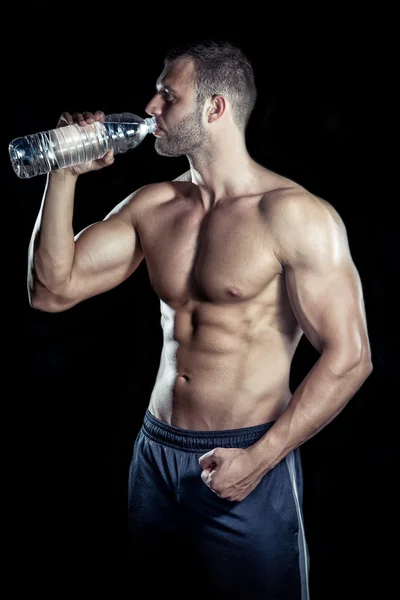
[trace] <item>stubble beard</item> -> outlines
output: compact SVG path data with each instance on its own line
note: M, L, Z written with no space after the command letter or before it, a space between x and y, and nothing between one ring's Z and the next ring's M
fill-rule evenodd
M176 157L185 155L192 156L200 148L204 146L205 138L205 131L202 122L202 110L197 104L193 111L167 132L163 132L160 137L156 139L155 146L156 152L162 156Z

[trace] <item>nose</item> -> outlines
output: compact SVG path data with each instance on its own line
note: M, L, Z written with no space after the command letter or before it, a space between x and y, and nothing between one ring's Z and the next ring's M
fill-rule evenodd
M145 112L151 116L159 116L162 112L162 104L163 104L159 94L157 94L153 96L153 97L149 102L145 108Z

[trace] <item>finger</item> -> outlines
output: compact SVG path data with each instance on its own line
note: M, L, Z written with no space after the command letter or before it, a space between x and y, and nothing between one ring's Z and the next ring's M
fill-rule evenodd
M73 115L73 119L74 123L76 123L80 126L84 126L87 124L85 119L84 118L83 113L75 112Z
M105 119L105 113L103 111L97 110L94 114L94 119L98 121L104 121Z
M209 477L206 483L210 490L219 497L221 496L221 492L217 489L215 487L215 482L213 485L212 480L211 474L215 472L212 472Z
M201 473L201 478L204 483L208 486L211 484L213 475L215 472L214 470L210 469L204 469Z
M101 159L105 165L109 165L113 163L114 161L114 157L113 150L111 149L106 152L106 153Z
M110 166L114 161L114 157L112 149L109 149L103 157L94 161L93 166L94 164L94 169L99 169L103 167Z
M216 468L217 464L215 461L216 460L212 457L206 457L200 462L200 466L204 469L208 469L212 470L212 469Z
M57 125L58 127L63 126L65 126L73 124L73 120L72 115L68 112L62 112Z
M199 458L199 463L202 468L205 469L216 465L214 453L214 450L211 450L211 451L204 454Z
M87 123L89 124L94 122L95 120L94 116L92 112L85 111L83 114L83 117L86 122Z

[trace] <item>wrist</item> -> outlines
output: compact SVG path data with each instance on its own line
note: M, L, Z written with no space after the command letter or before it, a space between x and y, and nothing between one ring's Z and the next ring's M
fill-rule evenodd
M49 183L50 181L59 182L64 182L62 183L70 182L75 183L79 175L75 173L73 173L64 168L52 171L48 174Z
M252 445L248 447L247 450L251 458L254 470L257 474L263 476L272 468L269 464L266 453L264 445L259 441Z
M283 452L281 447L277 440L274 440L274 436L268 432L263 436L254 444L248 448L252 460L258 473L264 475L274 468L278 462L282 459L285 453Z

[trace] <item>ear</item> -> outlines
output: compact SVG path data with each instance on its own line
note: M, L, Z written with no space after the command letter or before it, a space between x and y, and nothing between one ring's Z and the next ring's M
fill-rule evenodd
M214 95L211 100L208 108L207 109L207 118L209 123L215 122L217 120L223 115L226 109L227 105L225 97L221 95Z

